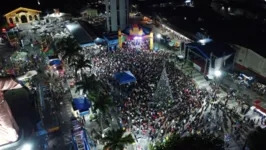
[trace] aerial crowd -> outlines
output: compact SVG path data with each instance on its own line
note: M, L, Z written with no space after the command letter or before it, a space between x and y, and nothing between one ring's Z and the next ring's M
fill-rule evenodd
M103 52L93 59L93 63L96 69L95 73L99 79L107 83L111 86L113 91L117 91L114 99L117 104L117 111L119 111L119 117L122 118L123 126L134 135L136 139L146 138L153 142L160 141L164 141L167 137L173 133L179 133L183 136L194 134L203 135L201 134L216 136L216 137L229 139L234 138L238 142L243 143L244 139L241 135L246 134L254 125L254 121L247 121L246 117L242 118L249 108L244 108L241 103L238 107L230 108L226 106L228 102L236 101L235 90L230 91L223 97L219 97L220 89L214 85L211 91L204 89L198 89L192 79L180 71L175 64L174 59L174 53L165 51L154 52L147 50L138 51L134 46L130 48L130 45L135 45L135 41L128 41L126 45L121 49L114 52ZM131 71L135 76L137 81L129 84L121 85L113 79L113 74L124 71Z

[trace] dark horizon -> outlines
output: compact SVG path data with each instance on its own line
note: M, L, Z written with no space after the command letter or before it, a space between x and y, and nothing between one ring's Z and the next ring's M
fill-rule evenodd
M64 0L66 1L58 0L57 1L51 0L38 0L40 1L40 5L38 5L38 1L36 0L27 0L23 1L19 0L16 0L12 1L8 1L4 3L6 3L6 7L1 7L0 11L0 15L3 16L4 14L9 12L19 7L24 7L33 9L42 10L42 11L55 8L63 9L67 7L65 6L70 4L68 3L74 3L75 0Z

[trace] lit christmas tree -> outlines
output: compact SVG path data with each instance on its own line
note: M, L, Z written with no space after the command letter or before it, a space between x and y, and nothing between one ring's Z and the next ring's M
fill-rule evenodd
M154 95L154 101L158 102L163 104L164 102L166 105L169 100L173 100L173 97L170 85L169 84L169 79L167 75L166 69L165 66L161 74L159 82L157 84L157 88Z

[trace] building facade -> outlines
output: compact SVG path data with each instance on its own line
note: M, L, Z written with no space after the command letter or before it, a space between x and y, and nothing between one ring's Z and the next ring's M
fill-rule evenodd
M236 69L235 67L235 69L240 71L242 72L246 70L249 70L249 72L255 73L256 76L260 78L265 80L266 78L266 57L265 55L263 56L250 49L238 45L234 45L234 47L236 50L236 56L234 61Z
M98 15L98 10L96 9L91 8L87 8L83 10L80 12L80 13L82 17L97 17Z
M40 16L38 15L42 12L41 11L27 8L21 7L18 8L5 14L4 17L5 17L8 24L17 24L28 23L38 20L40 20Z
M118 29L122 29L121 30L125 29L128 23L129 11L129 0L105 0L106 9L107 17L107 30L110 32L118 31Z

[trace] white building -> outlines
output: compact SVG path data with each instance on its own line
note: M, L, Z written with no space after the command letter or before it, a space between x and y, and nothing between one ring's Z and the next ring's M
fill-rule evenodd
M255 73L259 77L263 77L261 78L266 79L266 59L265 55L262 54L264 53L259 54L250 49L238 45L234 45L234 48L237 50L235 58L235 63L236 69L241 70L249 70Z
M110 32L116 31L119 29L123 30L127 26L128 22L129 10L129 0L105 0L106 9L107 25L107 30Z

